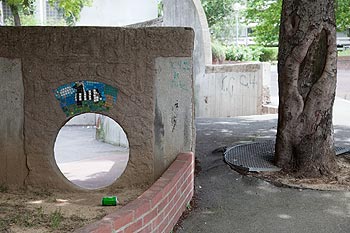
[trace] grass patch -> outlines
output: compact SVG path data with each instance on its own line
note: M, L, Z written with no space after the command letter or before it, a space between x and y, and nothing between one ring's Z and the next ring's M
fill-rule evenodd
M15 226L20 228L24 232L28 229L32 229L41 228L48 232L71 232L78 228L83 226L90 222L96 221L100 219L106 215L105 210L99 210L98 213L99 213L97 217L93 219L85 219L77 215L72 215L69 217L65 217L62 212L61 208L58 208L50 213L46 212L43 207L33 208L25 208L27 207L19 203L18 205L6 203L0 203L0 232L11 232L11 226Z
M22 228L35 228L42 227L47 228L53 230L63 230L66 226L62 224L64 217L62 214L60 209L56 210L49 215L44 213L43 207L39 207L34 209L28 209L24 207L26 206L20 205L16 205L0 204L0 211L7 214L2 215L0 219L0 232L7 232L10 230L10 226L14 225L18 226ZM18 211L13 211L14 208Z
M50 225L52 229L58 229L62 222L62 221L64 218L61 212L61 209L57 209L59 210L55 210L52 214L51 212L50 219Z
M193 210L192 209L192 207L190 202L189 201L186 205L186 209L189 211Z
M6 232L8 231L10 226L13 225L17 225L23 227L30 227L39 226L43 223L42 219L44 215L43 216L43 212L42 208L38 208L33 210L29 210L24 207L26 206L20 205L11 205L3 203L0 206L0 212L3 213L7 213L1 216L0 221L0 232ZM12 210L16 209L16 211Z

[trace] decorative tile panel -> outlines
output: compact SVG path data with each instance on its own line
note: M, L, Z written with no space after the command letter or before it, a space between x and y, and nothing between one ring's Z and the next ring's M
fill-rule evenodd
M107 111L116 103L118 91L117 89L109 85L105 84L101 82L87 81L79 81L63 85L54 90L53 90L56 98L60 103L60 105L67 117L86 112L94 112Z

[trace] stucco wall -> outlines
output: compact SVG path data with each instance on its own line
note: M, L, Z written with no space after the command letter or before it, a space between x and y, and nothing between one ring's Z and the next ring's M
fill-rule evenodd
M55 139L61 127L74 115L67 117L60 106L59 102L55 97L53 90L65 84L85 80L102 82L118 89L117 102L107 111L100 112L117 121L126 132L130 145L130 159L124 174L110 187L124 187L128 185L150 183L159 177L160 171L164 171L181 151L191 151L193 144L193 134L181 131L167 132L172 123L167 119L155 119L155 111L160 102L165 108L172 109L174 99L159 93L156 78L165 79L160 86L168 85L171 90L173 71L168 69L169 64L156 62L165 58L173 58L169 61L179 61L188 60L191 66L194 34L192 30L181 28L128 29L118 28L80 28L26 27L22 28L2 27L0 31L0 52L1 72L8 72L1 76L1 94L5 86L6 101L3 101L0 122L1 129L8 128L14 134L8 134L6 130L0 130L0 138L11 146L17 144L16 148L10 146L0 147L0 158L1 170L0 182L12 185L23 185L24 181L27 185L74 190L78 189L65 179L55 164L53 151ZM189 129L193 129L192 121L187 119L192 113L192 98L181 99L177 125L186 125ZM159 143L177 143L169 150L166 144L162 153L155 153L155 148L160 148ZM191 142L161 140L169 134L176 138L187 138ZM186 71L181 77L185 79L192 80L192 72ZM11 69L9 65L16 57L15 64L22 69ZM166 163L158 163L157 173L154 166L155 162L165 159ZM8 126L8 119L16 120L12 125ZM13 158L18 158L19 162L13 165ZM23 91L19 88L23 78ZM17 100L15 106L9 102ZM173 94L183 94L179 90ZM188 86L192 81L185 81ZM156 75L162 71L162 76ZM3 109L8 109L5 114ZM26 167L29 172L28 177Z
M268 82L270 67L269 63L243 63L245 64L218 65L206 66L206 75L205 79L202 79L200 85L202 87L199 94L201 101L200 108L201 116L206 117L229 117L262 114L263 94L263 85Z

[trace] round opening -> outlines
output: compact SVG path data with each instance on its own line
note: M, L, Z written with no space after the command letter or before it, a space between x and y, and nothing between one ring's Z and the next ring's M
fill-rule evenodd
M54 148L55 161L62 174L72 183L86 189L96 189L108 186L115 182L116 179L122 175L127 165L129 158L129 145L127 137L124 131L120 125L112 119L103 115L92 113L86 113L81 115L73 117L62 127L57 136Z

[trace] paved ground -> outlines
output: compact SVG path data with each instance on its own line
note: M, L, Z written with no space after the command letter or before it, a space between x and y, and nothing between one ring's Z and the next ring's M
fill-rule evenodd
M257 232L262 233L287 232L300 233L323 232L331 233L350 232L350 192L332 192L279 188L259 179L246 177L237 173L224 163L222 153L211 154L213 150L224 145L231 145L244 141L263 140L275 138L277 115L265 115L248 117L213 119L197 119L196 123L197 129L197 139L196 156L200 163L202 170L195 180L195 188L198 200L198 207L183 223L183 228L178 232L194 232L223 233L240 232L244 233ZM339 125L335 127L337 134L337 145L349 145L350 139L350 124L346 125Z
M95 140L96 129L92 127L78 126L67 126L62 128L57 137L54 150L56 162L62 173L73 183L84 188L91 189L99 188L107 186L113 183L122 173L126 168L129 156L129 152L125 149Z
M271 139L275 137L276 129L277 115L266 115L245 117L212 119L196 119L197 136L196 156L200 163L202 170L196 178L195 186L198 203L198 207L183 223L183 228L178 232L239 233L273 233L277 232L308 233L316 232L321 233L350 233L350 192L332 192L278 188L259 179L246 177L237 173L224 163L222 154L218 153L213 154L212 151L218 147L237 144L243 141L251 141ZM93 134L91 130L81 132L77 129L75 133L66 131L66 142L60 147L65 150L73 144L83 145L73 155L67 154L57 159L59 166L72 166L63 173L77 177L72 182L80 182L89 181L89 185L104 182L103 179L93 179L114 170L111 168L116 165L115 158L102 153L96 157L95 153L90 156L88 152L92 150L91 146L96 142L92 141ZM337 98L334 109L335 135L338 146L350 145L350 101ZM96 168L97 161L102 161L105 167L104 171L88 175L78 173L85 171L89 168ZM273 84L272 94L276 96L276 78ZM105 153L116 153L107 145ZM87 136L85 139L80 138L76 133ZM84 140L90 143L84 145L78 140ZM87 167L83 168L84 161L87 162Z
M320 191L279 188L259 179L243 176L232 170L223 160L223 154L211 152L217 148L229 145L237 144L243 141L256 141L276 138L277 115L263 115L246 117L211 119L196 119L197 132L196 157L199 161L202 170L195 179L195 189L198 206L182 224L182 228L177 232L238 233L281 233L346 233L350 232L350 192L342 192ZM337 97L335 103L334 110L335 138L337 146L350 146L350 101ZM338 93L350 93L350 84L339 88L339 83L347 83L346 73L342 72L342 81L338 81ZM272 77L272 89L273 99L277 100L277 79Z

